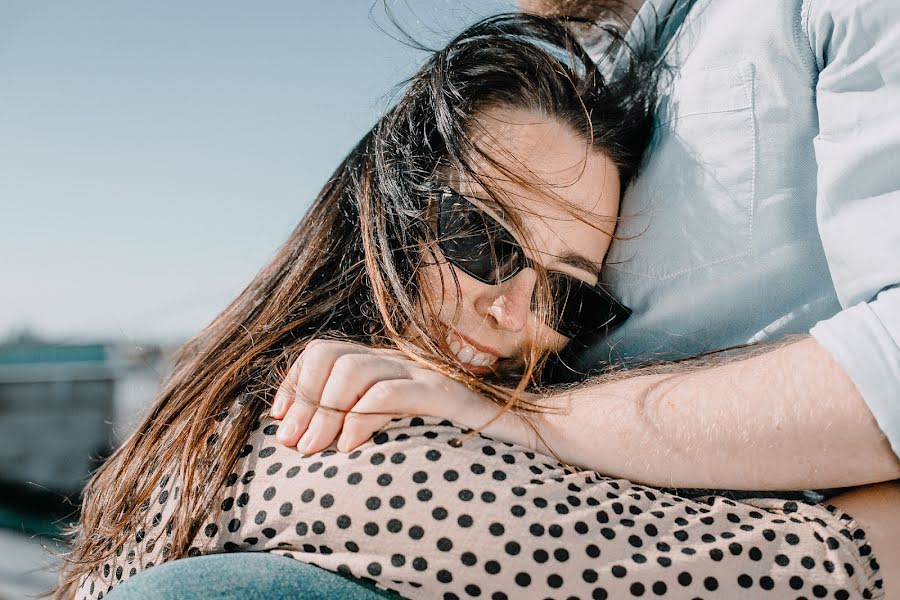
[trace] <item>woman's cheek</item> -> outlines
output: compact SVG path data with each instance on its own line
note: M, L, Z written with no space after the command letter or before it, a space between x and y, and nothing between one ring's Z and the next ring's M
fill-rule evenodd
M535 348L542 352L548 352L550 353L562 351L570 340L538 320L537 316L532 315L532 327L531 327L533 343Z
M438 265L429 265L422 268L420 274L422 284L421 288L426 303L431 309L436 319L447 325L451 325L457 310L458 302L458 291L449 265L445 263Z

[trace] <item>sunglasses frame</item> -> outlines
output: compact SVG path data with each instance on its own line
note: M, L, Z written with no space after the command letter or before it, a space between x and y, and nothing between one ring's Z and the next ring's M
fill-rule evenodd
M436 239L439 247L449 263L469 276L486 285L497 285L510 279L526 268L533 268L533 261L528 258L515 236L502 224L485 211L474 204L466 197L449 188L441 188L438 207ZM449 197L455 201L462 200L481 216L488 224L492 223L509 238L508 242L514 248L517 259L511 272L498 279L489 279L473 272L449 252L446 248L442 227L444 204ZM592 285L568 274L558 271L548 271L548 279L551 284L554 279L564 279L574 293L568 293L560 311L557 321L551 328L570 339L585 333L593 334L603 330L609 330L627 320L633 311L617 300L600 284ZM573 298L580 299L579 305L583 305L586 298L591 298L598 307L605 308L606 317L590 324L580 323L583 319L565 319L567 303ZM580 309L577 314L581 317L584 311Z

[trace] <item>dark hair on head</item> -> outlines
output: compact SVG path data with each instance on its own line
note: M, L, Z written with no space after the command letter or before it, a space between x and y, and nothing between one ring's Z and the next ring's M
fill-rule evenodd
M431 255L434 241L430 225L436 185L447 184L447 172L482 179L475 159L490 158L471 138L478 113L495 106L533 110L563 123L584 139L587 148L606 154L618 168L623 187L635 176L651 133L655 86L654 59L628 53L617 43L624 66L616 77L607 80L568 30L568 21L511 13L475 23L426 61L393 107L343 160L287 241L247 287L215 320L179 351L173 373L141 424L94 475L84 490L81 522L73 528L74 546L61 573L56 597L69 597L81 579L134 537L135 531L150 531L147 508L162 477L174 477L181 492L168 502L175 507L162 528L172 533L166 542L169 560L185 556L235 463L249 432L256 429L289 366L312 340L329 337L400 350L414 360L468 384L508 408L517 395L466 374L440 351L431 329L433 313L421 297L417 275ZM532 360L517 389L526 385L538 361Z
M652 132L657 73L655 57L630 52L614 28L604 28L610 39L608 52L620 55L616 78L607 79L569 30L573 21L515 13L487 18L471 26L434 54L408 83L401 98L352 154L364 152L370 173L365 193L354 194L352 202L373 203L372 211L385 219L382 238L370 240L384 259L382 268L395 271L392 293L399 298L409 291L408 281L421 263L421 240L428 237L428 209L434 198L434 188L442 183L448 169L480 183L490 193L493 187L472 163L477 157L493 162L472 140L473 122L488 108L502 107L534 111L565 124L593 150L606 154L617 167L622 190L634 179ZM400 323L394 331L404 330Z

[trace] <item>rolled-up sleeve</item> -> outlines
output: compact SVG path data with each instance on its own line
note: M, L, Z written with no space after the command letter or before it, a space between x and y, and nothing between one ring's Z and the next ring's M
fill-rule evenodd
M898 456L900 452L900 3L896 0L808 0L804 6L804 26L819 72L816 94L820 130L814 144L818 166L817 219L833 282L844 310L832 318L818 323L810 333L834 358L854 382Z

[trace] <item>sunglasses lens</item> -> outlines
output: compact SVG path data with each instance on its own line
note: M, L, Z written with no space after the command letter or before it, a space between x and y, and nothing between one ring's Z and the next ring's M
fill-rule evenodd
M497 284L511 277L528 265L521 247L506 228L464 197L454 193L445 193L441 195L438 222L438 244L446 259L462 271L484 283ZM550 272L548 277L554 314L550 327L570 339L583 332L598 333L612 328L628 318L630 311L602 289L558 272Z
M447 194L442 197L439 218L439 245L446 258L463 271L481 281L488 283L497 283L506 279L521 269L523 258L520 248L515 240L503 226L462 197L454 194Z
M599 287L591 286L572 277L554 271L548 277L554 310L554 320L551 324L552 328L568 338L572 338L583 332L597 333L611 329L630 317L631 311Z

